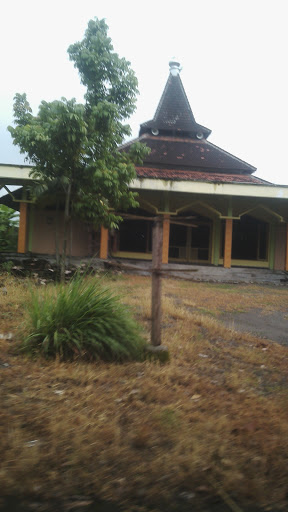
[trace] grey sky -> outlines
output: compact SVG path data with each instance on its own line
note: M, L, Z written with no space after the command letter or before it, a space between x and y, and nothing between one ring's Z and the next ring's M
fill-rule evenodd
M81 101L83 93L77 73L68 59L67 46L82 38L88 22L92 17L106 18L115 50L130 61L139 81L139 95L136 112L130 120L133 136L137 136L140 123L153 117L168 76L168 62L174 55L179 59L183 68L181 76L195 119L212 130L210 141L258 168L257 175L275 183L288 184L288 165L285 159L288 78L287 63L288 32L286 28L286 0L208 0L204 1L184 0L178 3L166 0L135 2L131 0L84 0L74 4L65 0L45 2L41 0L15 0L5 6L1 16L0 42L1 46L0 113L0 163L20 164L24 161L17 148L13 147L7 127L13 120L12 110L14 93L25 91L35 114L42 99L49 101L63 96Z

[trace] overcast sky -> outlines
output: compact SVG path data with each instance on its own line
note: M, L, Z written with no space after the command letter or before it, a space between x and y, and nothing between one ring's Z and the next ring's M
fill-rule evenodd
M82 0L74 3L69 0L15 0L2 7L0 26L0 163L23 164L24 158L13 144L6 126L13 123L13 98L16 92L26 92L35 115L41 100L51 101L55 99L75 97L82 102L83 92L77 72L68 58L67 49L70 44L82 39L89 19L96 17L106 19L115 50L130 61L139 81L139 94L136 112L130 120L134 138L138 135L139 124L153 118L169 73L168 61L173 57L178 58L182 66L181 78L197 122L213 130L208 140L256 167L258 176L278 184L288 184L288 163L286 157L288 105L288 57L287 2L283 0L182 0L178 2L167 0L147 0L140 2L129 0Z

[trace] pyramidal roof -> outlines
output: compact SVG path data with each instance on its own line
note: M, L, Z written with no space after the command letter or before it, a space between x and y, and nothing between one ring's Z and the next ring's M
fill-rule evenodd
M174 180L185 174L185 179L219 182L219 173L223 175L221 181L234 182L239 182L240 176L236 180L235 175L242 175L244 181L247 182L247 176L255 172L256 168L213 144L207 139L212 131L197 123L194 116L179 75L180 71L180 65L176 60L169 63L170 69L169 76L154 117L152 120L140 124L140 133L137 141L144 143L150 148L150 152L145 158L142 166L135 169L139 176ZM136 140L132 140L122 146L121 150L127 151ZM250 177L252 183L256 183L258 179Z
M197 123L195 119L187 97L180 77L180 64L176 61L169 61L170 73L164 90L155 114L153 119L140 125L140 135L151 132L158 135L157 131L166 135L181 136L188 136L200 139L208 137L212 131Z

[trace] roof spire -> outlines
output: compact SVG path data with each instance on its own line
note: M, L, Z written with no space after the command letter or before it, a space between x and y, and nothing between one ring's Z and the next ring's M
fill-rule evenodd
M195 119L183 86L180 76L181 67L177 58L173 57L169 63L170 73L153 119L140 125L140 136L146 133L150 135L158 136L188 137L199 140L203 138L207 139L211 131L203 126L198 124Z
M179 61L174 58L172 58L172 59L169 63L169 68L171 75L175 77L175 76L179 75L180 71L181 71L181 67Z

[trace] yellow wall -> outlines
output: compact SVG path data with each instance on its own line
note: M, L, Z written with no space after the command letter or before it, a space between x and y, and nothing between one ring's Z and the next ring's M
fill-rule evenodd
M36 209L34 215L34 224L32 234L31 250L33 253L44 254L55 254L55 241L56 219L56 214L54 211L40 210ZM89 256L89 235L88 230L83 223L77 220L72 220L72 237L69 236L68 243L68 254L70 254L70 247L72 256L80 257ZM59 224L59 232L60 238L59 242L60 254L62 249L63 237L63 214Z

